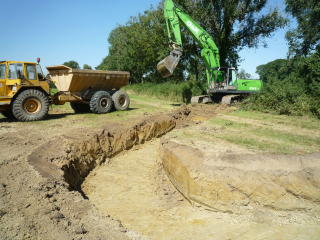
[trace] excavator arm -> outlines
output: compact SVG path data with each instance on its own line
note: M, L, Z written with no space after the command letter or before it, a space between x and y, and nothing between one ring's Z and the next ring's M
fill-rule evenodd
M191 101L196 103L203 102L203 103L210 102L215 98L224 103L230 104L234 100L239 97L253 93L258 93L262 86L262 81L237 79L235 68L227 67L220 67L220 60L219 51L211 36L178 6L171 0L166 0L164 4L164 14L167 26L170 47L173 48L169 56L158 63L157 68L158 70L164 78L172 75L178 63L183 52L183 45L180 30L181 25L184 27L198 44L201 49L201 56L206 66L206 70L208 85L207 91L209 95L196 96L191 99ZM238 94L236 95L229 95L231 94Z
M158 63L157 68L163 77L167 77L172 75L174 70L177 65L179 61L183 51L182 40L180 30L180 24L186 29L195 40L201 48L201 56L203 59L207 69L207 74L208 82L211 81L212 76L220 66L220 62L219 51L216 45L210 35L202 28L189 16L179 7L170 0L166 0L164 4L164 14L167 26L170 47L174 48L173 49L169 56L164 59ZM171 37L171 30L174 36L174 41Z

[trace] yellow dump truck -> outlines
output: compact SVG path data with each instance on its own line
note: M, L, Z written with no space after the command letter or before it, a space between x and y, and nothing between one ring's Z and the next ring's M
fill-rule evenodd
M69 101L71 106L75 112L87 112L91 111L98 114L110 112L114 108L119 111L128 109L130 102L128 94L120 90L121 87L127 85L130 77L130 72L114 71L88 70L73 69L63 65L52 66L46 67L51 79L45 78L38 60L38 63L32 62L4 61L0 61L0 111L2 115L8 118L16 118L21 121L31 121L42 120L47 116L50 104L62 105ZM59 91L53 95L50 92L50 82L54 82Z

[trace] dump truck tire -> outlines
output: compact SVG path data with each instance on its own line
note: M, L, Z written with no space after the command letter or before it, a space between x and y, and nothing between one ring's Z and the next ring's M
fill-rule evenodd
M114 104L115 109L119 111L123 111L128 109L130 104L130 99L127 93L123 91L117 91L112 95L112 99Z
M5 117L9 119L11 119L15 118L11 110L6 110L8 111L1 111L1 114Z
M12 111L14 116L19 120L24 122L31 121L35 121L44 119L47 115L49 110L49 101L46 95L40 91L35 89L29 89L20 93L18 97L15 100L12 107Z
M100 114L105 113L107 113L111 111L113 106L113 103L111 95L108 92L104 91L97 91L92 97L90 101L90 108L92 112Z
M81 113L90 112L90 106L89 104L85 104L81 103L70 102L71 107L74 111L76 113Z

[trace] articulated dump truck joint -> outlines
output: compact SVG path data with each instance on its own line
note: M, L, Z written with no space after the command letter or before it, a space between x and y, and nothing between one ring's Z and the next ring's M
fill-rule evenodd
M164 78L168 77L172 75L177 65L178 64L183 51L182 50L182 49L177 48L172 51L171 51L170 55L158 63L157 68L158 70L162 76Z

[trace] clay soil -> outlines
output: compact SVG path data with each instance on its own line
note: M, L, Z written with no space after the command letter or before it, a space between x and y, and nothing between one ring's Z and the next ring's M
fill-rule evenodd
M233 238L244 239L246 231L251 231L250 237L263 240L266 235L260 234L262 228L256 228L257 224L270 225L275 217L263 209L249 216L234 215L227 213L214 213L210 210L192 205L182 194L173 187L163 171L158 155L159 138L174 130L199 126L205 121L213 118L219 114L225 114L237 108L217 105L188 107L172 104L167 102L133 98L130 111L122 112L114 112L106 115L84 114L73 114L70 108L54 108L45 122L23 123L0 118L0 239L162 239L166 238L177 239L189 238L198 239L220 239ZM318 225L320 216L316 215L311 220L303 216L301 220L313 226ZM282 224L299 219L300 213L285 213L289 221L283 220ZM314 237L318 234L314 227L306 228L301 231L306 231ZM290 231L291 226L280 228L275 227L273 233L282 232ZM213 223L217 230L210 232ZM200 226L201 234L197 236L197 230ZM108 192L103 192L100 188L106 188ZM181 235L175 230L180 227ZM133 156L141 150L141 155ZM229 234L229 230L239 234ZM247 223L246 228L242 227Z

